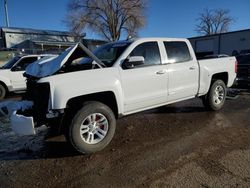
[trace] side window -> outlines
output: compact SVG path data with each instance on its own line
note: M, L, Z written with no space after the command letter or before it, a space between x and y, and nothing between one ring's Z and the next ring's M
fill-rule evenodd
M16 66L15 64L15 69L13 70L17 71L21 71L25 70L28 65L34 62L39 58L35 57L25 57L27 58L22 58Z
M157 65L161 64L161 59L158 44L157 42L146 42L141 44L136 47L135 48L130 54L130 56L143 56L145 60L145 65L142 66L153 65Z
M169 61L172 63L178 63L187 61L191 60L191 56L187 45L185 42L164 42L164 44L168 57Z

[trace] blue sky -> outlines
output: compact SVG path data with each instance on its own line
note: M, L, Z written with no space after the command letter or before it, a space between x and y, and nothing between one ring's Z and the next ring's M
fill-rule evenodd
M230 9L230 15L235 18L236 22L232 26L230 30L234 31L244 29L250 29L250 0L148 0L147 23L144 29L139 32L140 37L188 37L197 36L197 34L194 30L196 23L196 19L201 11L206 8L212 9L219 8ZM8 0L9 17L10 21L10 26L15 27L20 27L55 30L67 30L66 25L62 22L65 17L67 9L66 7L69 0ZM4 0L0 0L0 26L5 26L4 10L3 3ZM87 38L96 38L97 36L87 31Z

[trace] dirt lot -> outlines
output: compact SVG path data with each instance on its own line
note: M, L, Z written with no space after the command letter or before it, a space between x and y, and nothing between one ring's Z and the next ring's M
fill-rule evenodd
M41 128L37 136L27 137L18 137L11 132L7 124L0 124L0 187L125 187L243 187L250 187L250 93L245 93L235 100L227 100L224 109L219 112L211 112L205 111L199 99L183 102L134 115L118 120L117 132L112 142L104 151L91 155L80 155L74 152L65 141L63 137L52 138L44 140L47 136L47 129Z

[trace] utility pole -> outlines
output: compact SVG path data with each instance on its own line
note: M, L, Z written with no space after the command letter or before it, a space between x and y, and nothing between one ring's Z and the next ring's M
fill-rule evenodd
M9 20L8 13L7 0L4 0L5 14L6 22L6 26L9 27Z

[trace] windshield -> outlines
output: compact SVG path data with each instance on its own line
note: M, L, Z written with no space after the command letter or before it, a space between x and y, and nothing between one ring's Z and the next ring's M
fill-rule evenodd
M111 43L103 45L98 48L93 52L95 56L101 60L107 67L112 67L113 65L119 57L131 43L132 42L118 42L116 43ZM79 63L79 64L83 64L90 63L93 61L91 58L83 58Z
M17 57L19 56L13 58L0 68L4 69L11 69L13 66L21 57Z

